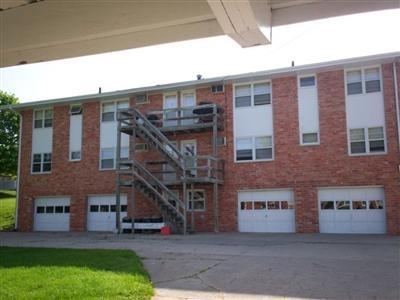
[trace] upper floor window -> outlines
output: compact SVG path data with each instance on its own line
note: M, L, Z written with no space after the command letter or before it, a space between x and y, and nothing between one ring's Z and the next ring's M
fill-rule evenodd
M357 94L377 92L381 91L380 76L380 69L377 67L373 68L369 68L360 70L354 70L346 72L347 95L353 95Z
M102 104L102 114L101 118L102 122L111 122L116 121L117 118L116 113L118 109L128 108L129 106L129 102L127 101L116 101L114 102L107 102Z
M46 173L51 172L52 158L52 154L50 153L35 153L33 154L32 165L32 173Z
M381 153L385 153L385 142L384 131L383 127L372 127L370 128L363 128L351 129L349 130L350 134L350 154L362 154Z
M264 136L260 137L252 137L236 138L236 161L247 161L264 160L268 160L272 159L273 155L273 151L272 138L271 136Z
M237 108L242 107L246 107L264 105L271 104L271 100L270 83L253 83L249 84L236 85L234 94L235 96L235 107Z
M53 119L53 109L44 109L40 110L35 110L34 113L34 128L48 128L52 127Z

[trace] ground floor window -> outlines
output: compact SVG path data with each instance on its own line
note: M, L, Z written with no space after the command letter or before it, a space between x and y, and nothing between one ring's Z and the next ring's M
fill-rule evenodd
M189 190L187 196L188 194L187 198L188 210L190 211L194 210L195 211L204 211L205 209L205 191L203 190Z

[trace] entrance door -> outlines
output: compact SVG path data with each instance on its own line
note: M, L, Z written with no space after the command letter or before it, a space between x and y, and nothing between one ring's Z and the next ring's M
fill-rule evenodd
M187 140L181 142L181 151L182 153L185 157L185 169L190 170L190 174L193 176L197 176L197 172L196 168L197 166L195 157L197 154L197 145L196 140Z

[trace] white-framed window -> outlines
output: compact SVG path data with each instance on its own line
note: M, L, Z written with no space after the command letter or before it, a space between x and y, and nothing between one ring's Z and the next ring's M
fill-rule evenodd
M381 76L379 67L372 67L370 68L360 69L354 70L350 70L346 72L346 83L347 95L352 95L368 93L379 92L381 91Z
M316 79L316 75L313 74L298 76L298 106L299 122L300 144L301 146L318 145L319 143L319 120L318 99L318 95Z
M52 153L34 153L32 156L32 173L49 173L51 172L52 164Z
M384 127L372 127L368 128L361 128L349 129L349 154L366 154L385 153L386 149L386 144L384 131Z
M73 161L77 161L81 160L81 151L79 150L75 150L77 151L70 151L70 160Z
M35 129L40 128L51 128L53 123L53 111L52 107L47 109L35 110L34 113L34 127Z
M247 107L265 105L271 104L271 88L269 82L259 82L257 83L251 83L235 85L234 88L234 102L235 108Z
M205 211L205 191L203 190L188 190L187 193L187 206L189 211L193 211L191 210L198 211Z
M108 102L102 103L101 112L101 121L104 122L113 122L117 120L117 116L116 113L118 109L128 108L129 106L129 101L127 100L122 100L118 101Z
M236 138L236 161L256 161L273 160L273 149L272 136L262 136L260 137L242 137Z
M311 132L307 133L302 133L301 139L302 137L301 144L304 145L315 145L319 144L319 133L317 132Z
M110 147L108 148L102 148L100 152L100 169L105 170L115 169L116 167L116 148L114 147ZM129 147L121 147L120 154L120 156L121 160L125 160L129 158Z

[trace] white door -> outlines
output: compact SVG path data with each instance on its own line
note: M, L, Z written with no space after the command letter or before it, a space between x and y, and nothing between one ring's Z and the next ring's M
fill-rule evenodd
M164 95L164 102L163 106L164 112L164 118L163 125L164 127L173 126L177 126L178 124L178 120L174 120L173 119L178 117L177 111L178 105L178 100L176 92L175 94L168 94ZM169 120L170 119L171 119L173 120Z
M359 188L355 187L353 188L326 188L318 190L319 216L319 225L321 233L358 233L381 234L386 233L386 216L384 196L384 189L375 187L363 187Z
M187 140L181 142L181 152L185 157L185 168L190 171L189 172L192 176L196 176L197 174L196 166L197 166L195 157L197 154L197 144L196 140Z
M42 198L36 198L35 201L34 226L34 231L69 231L70 227L70 198L64 197L44 197Z
M192 117L193 115L193 108L196 104L195 93L194 91L183 91L181 95L181 106L182 110L181 113L181 117ZM192 118L188 118L190 119L182 119L181 121L181 125L189 125L194 123L194 119Z
M238 227L239 232L295 232L295 220L293 194L292 190L255 190L253 191L242 191L238 192Z
M108 196L90 196L88 199L87 227L87 231L112 231L112 232L116 230L116 198L113 194ZM120 201L121 203L121 223L123 218L127 216L127 199L126 195L121 195Z

